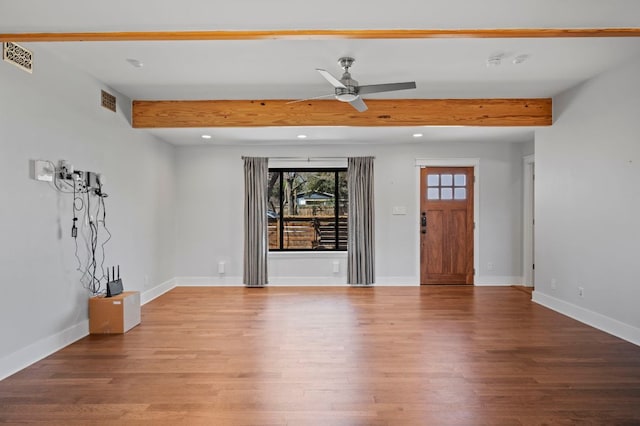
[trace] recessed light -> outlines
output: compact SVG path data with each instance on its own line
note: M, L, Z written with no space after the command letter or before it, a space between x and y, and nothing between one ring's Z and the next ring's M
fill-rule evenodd
M125 60L131 65L136 68L141 68L145 65L142 62L136 59L129 58Z
M423 136L423 134L421 133L414 133L412 136L415 138L419 138Z
M201 138L204 139L211 139L212 137L213 136L206 134L201 135Z
M300 139L306 139L307 137L308 136L304 134L301 134L297 135L297 138Z

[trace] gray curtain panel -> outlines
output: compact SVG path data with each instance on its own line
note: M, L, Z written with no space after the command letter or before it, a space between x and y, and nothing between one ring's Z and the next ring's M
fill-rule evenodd
M348 161L347 179L348 183L348 262L347 269L348 283L352 285L372 285L375 281L374 265L375 261L374 234L374 188L373 157L350 157Z
M268 159L256 157L243 157L244 161L245 199L244 230L244 266L243 283L249 287L262 287L268 283L267 266L268 246L267 197L268 173Z

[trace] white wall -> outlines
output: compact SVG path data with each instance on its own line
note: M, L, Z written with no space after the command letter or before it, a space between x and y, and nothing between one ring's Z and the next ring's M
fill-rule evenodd
M640 58L625 66L608 72L554 98L554 126L536 131L535 241L536 277L534 300L608 331L640 344L640 289L637 266L640 257L640 113ZM578 287L584 287L584 297L578 296Z
M356 145L240 147L226 146L204 146L180 148L177 153L177 200L176 275L180 284L225 284L236 285L242 283L243 221L243 169L241 156L292 157L309 157L375 155L376 272L378 284L418 284L418 181L415 163L417 158L452 158L475 157L480 159L480 243L478 281L514 284L522 281L522 155L533 143L427 143L418 144ZM284 254L270 254L270 283L275 284L342 284L346 282L345 255L338 253ZM394 206L406 206L407 215L395 216L391 214ZM222 276L217 273L217 264L222 261L226 263L226 273ZM331 271L335 260L340 261L341 269L337 275ZM487 270L487 263L493 263L493 271Z
M115 114L99 106L101 85L85 74L76 71L38 47L33 47L35 54L35 69L32 76L5 62L0 63L0 180L4 188L0 191L0 269L2 276L0 305L0 379L87 333L87 301L89 294L79 283L71 231L71 195L57 193L48 183L32 180L29 170L30 159L70 160L77 169L103 173L105 180L107 223L114 237L107 246L107 264L120 264L126 290L147 291L173 277L173 217L175 148L130 128L122 113Z

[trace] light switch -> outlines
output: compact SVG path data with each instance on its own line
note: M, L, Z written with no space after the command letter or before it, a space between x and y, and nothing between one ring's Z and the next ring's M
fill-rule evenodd
M393 215L405 215L407 214L405 206L394 206L392 212Z

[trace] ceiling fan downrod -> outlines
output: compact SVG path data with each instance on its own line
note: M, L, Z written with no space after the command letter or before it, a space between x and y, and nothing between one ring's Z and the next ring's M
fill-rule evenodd
M342 102L353 102L358 96L358 82L352 79L349 70L355 60L353 57L342 57L337 61L344 71L344 72L340 80L345 86L344 88L340 87L335 87L335 95L336 99Z

